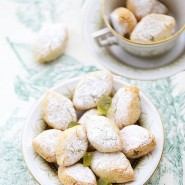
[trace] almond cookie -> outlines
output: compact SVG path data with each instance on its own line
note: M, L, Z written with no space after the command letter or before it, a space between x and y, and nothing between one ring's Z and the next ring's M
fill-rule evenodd
M160 2L158 1L156 1L156 2L151 12L151 13L160 14L167 14L168 12L168 10L166 6Z
M142 156L147 154L153 150L156 145L156 141L154 135L144 128L137 125L131 125L126 127L121 130L121 135L123 142L123 152L127 157L132 158L138 158Z
M58 174L59 179L63 185L97 185L96 178L92 171L88 167L84 167L82 164L78 163L77 164L67 167L59 167Z
M137 87L131 86L126 86L128 87L124 87L118 90L112 99L112 103L107 113L107 117L116 123L120 129L124 127L125 126L133 124L139 119L140 115L140 105L139 90Z
M101 153L96 151L93 156L93 158L91 164L91 168L96 175L106 180L111 183L123 183L131 181L135 180L134 179L134 172L129 161L122 152L108 153Z
M49 129L51 130L47 130L41 133L36 137L33 139L32 144L33 147L36 152L43 158L47 161L52 163L56 162L56 154L55 152L57 143L61 134L62 134L62 131L54 129Z
M81 117L78 122L85 127L86 127L86 125L88 121L90 118L91 117L94 115L98 116L98 110L96 109L91 109L87 111L81 116Z
M94 116L92 115L98 116L98 110L96 109L91 109L87 111L81 116L81 117L78 122L86 128L86 125L90 118L90 117ZM88 151L95 151L96 150L89 141L88 146Z
M84 155L87 150L88 145L88 141L87 136L85 129L82 125L78 125L68 129L63 132L62 133L59 139L56 149L57 164L61 166L67 166L72 165L79 161Z
M173 34L175 27L175 20L173 17L161 14L150 14L143 18L137 25L133 31L130 38L131 40L132 41L142 43L150 43L160 41L165 39L169 37Z
M56 92L48 92L45 96L42 102L42 116L43 118L49 126L56 129L65 130L72 121L76 121L77 119L76 113L73 107L71 100L61 94L60 94Z
M122 141L120 137L120 132L116 124L115 124L110 120L107 118L103 116L92 116L89 120L86 126L87 134L87 136L90 142L93 146L96 149L101 152L112 152L121 151L122 149Z
M47 25L47 26L42 28L40 32L38 34L36 39L34 43L34 50L36 62L37 61L41 63L49 62L55 59L61 55L63 53L66 46L67 40L67 33L66 28L64 25L60 24L55 24L53 25Z
M132 12L133 12L137 19L138 20L140 20L147 15L150 14L154 6L155 6L156 0L127 0L126 7L127 8Z
M123 36L129 36L132 31L136 25L137 23L137 21L133 13L127 9L123 7L122 7L115 9L110 15L110 19L114 29L116 32Z
M113 81L113 77L111 73L107 71L96 71L98 72L93 72L86 75L85 76L85 77L81 79L79 83L78 83L74 93L73 99L73 103L76 109L79 110L87 110L93 108L95 108L98 101L105 95L110 95L110 94L112 90Z

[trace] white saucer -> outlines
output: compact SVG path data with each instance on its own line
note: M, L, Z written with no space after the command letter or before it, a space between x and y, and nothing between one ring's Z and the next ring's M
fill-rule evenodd
M145 58L134 56L128 53L116 45L105 48L98 46L95 41L92 37L92 33L97 31L104 27L104 23L102 18L101 9L101 1L93 0L89 0L85 5L83 11L83 33L88 46L93 53L98 57L100 63L104 65L108 69L114 73L118 75L133 79L142 80L154 80L168 77L173 75L181 71L185 70L185 33L181 35L181 37L179 41L173 49L164 55L152 58Z

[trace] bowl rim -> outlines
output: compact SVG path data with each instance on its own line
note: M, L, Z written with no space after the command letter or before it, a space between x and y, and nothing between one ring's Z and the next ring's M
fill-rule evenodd
M169 37L160 41L149 43L142 43L134 41L132 41L122 36L115 31L110 24L110 23L106 17L105 10L105 1L107 0L102 0L102 13L103 19L106 25L109 29L110 31L114 36L122 41L127 42L127 43L136 45L141 46L156 46L163 43L168 43L166 42L171 41L176 38L184 31L185 31L185 22L184 24L178 31Z
M51 88L46 91L41 97L37 99L33 106L31 107L29 112L26 117L26 119L23 126L21 136L21 148L23 156L23 160L29 172L36 182L40 185L42 185L33 174L30 169L29 166L26 161L25 156L23 144L24 142L23 138L26 127L32 113L40 103L44 96L46 92L58 89L59 88L62 86L64 86L74 81L79 81L84 75L82 76L69 79L66 80ZM145 97L150 105L150 107L151 105L156 113L157 113L161 123L163 136L163 141L162 150L158 164L157 164L155 169L148 179L145 181L144 185L148 184L147 183L150 179L155 173L157 170L157 168L159 165L163 156L165 143L165 137L164 128L160 113L159 112L154 104L146 94L144 94L140 89L140 94ZM126 85L131 85L120 78L119 76L113 75L113 82L114 80L118 82L123 83Z

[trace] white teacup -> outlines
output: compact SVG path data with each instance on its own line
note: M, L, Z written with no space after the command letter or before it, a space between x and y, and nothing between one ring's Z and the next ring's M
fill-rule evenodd
M157 42L144 44L134 42L128 39L123 37L116 32L112 27L109 20L109 17L112 11L117 8L125 6L126 2L126 0L102 0L102 6L103 18L105 23L107 27L94 33L93 32L93 36L101 47L110 46L116 44L117 44L122 48L132 54L139 56L146 57L150 57L160 55L165 53L171 49L177 42L180 37L181 33L185 30L185 0L160 0L160 3L161 2L167 6L170 12L175 19L176 21L176 25L175 32L173 35L166 39Z

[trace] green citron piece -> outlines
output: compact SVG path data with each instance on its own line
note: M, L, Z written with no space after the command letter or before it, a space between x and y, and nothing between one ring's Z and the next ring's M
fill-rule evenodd
M68 126L68 128L71 128L75 126L80 125L78 122L71 122Z
M98 181L98 184L96 185L111 185L113 184L109 182L102 178L101 177Z
M87 167L91 165L91 163L93 156L94 152L87 152L84 154L83 161L83 166Z
M104 96L98 101L97 106L97 107L99 115L106 115L109 108L111 104L112 100L113 99L109 96Z

